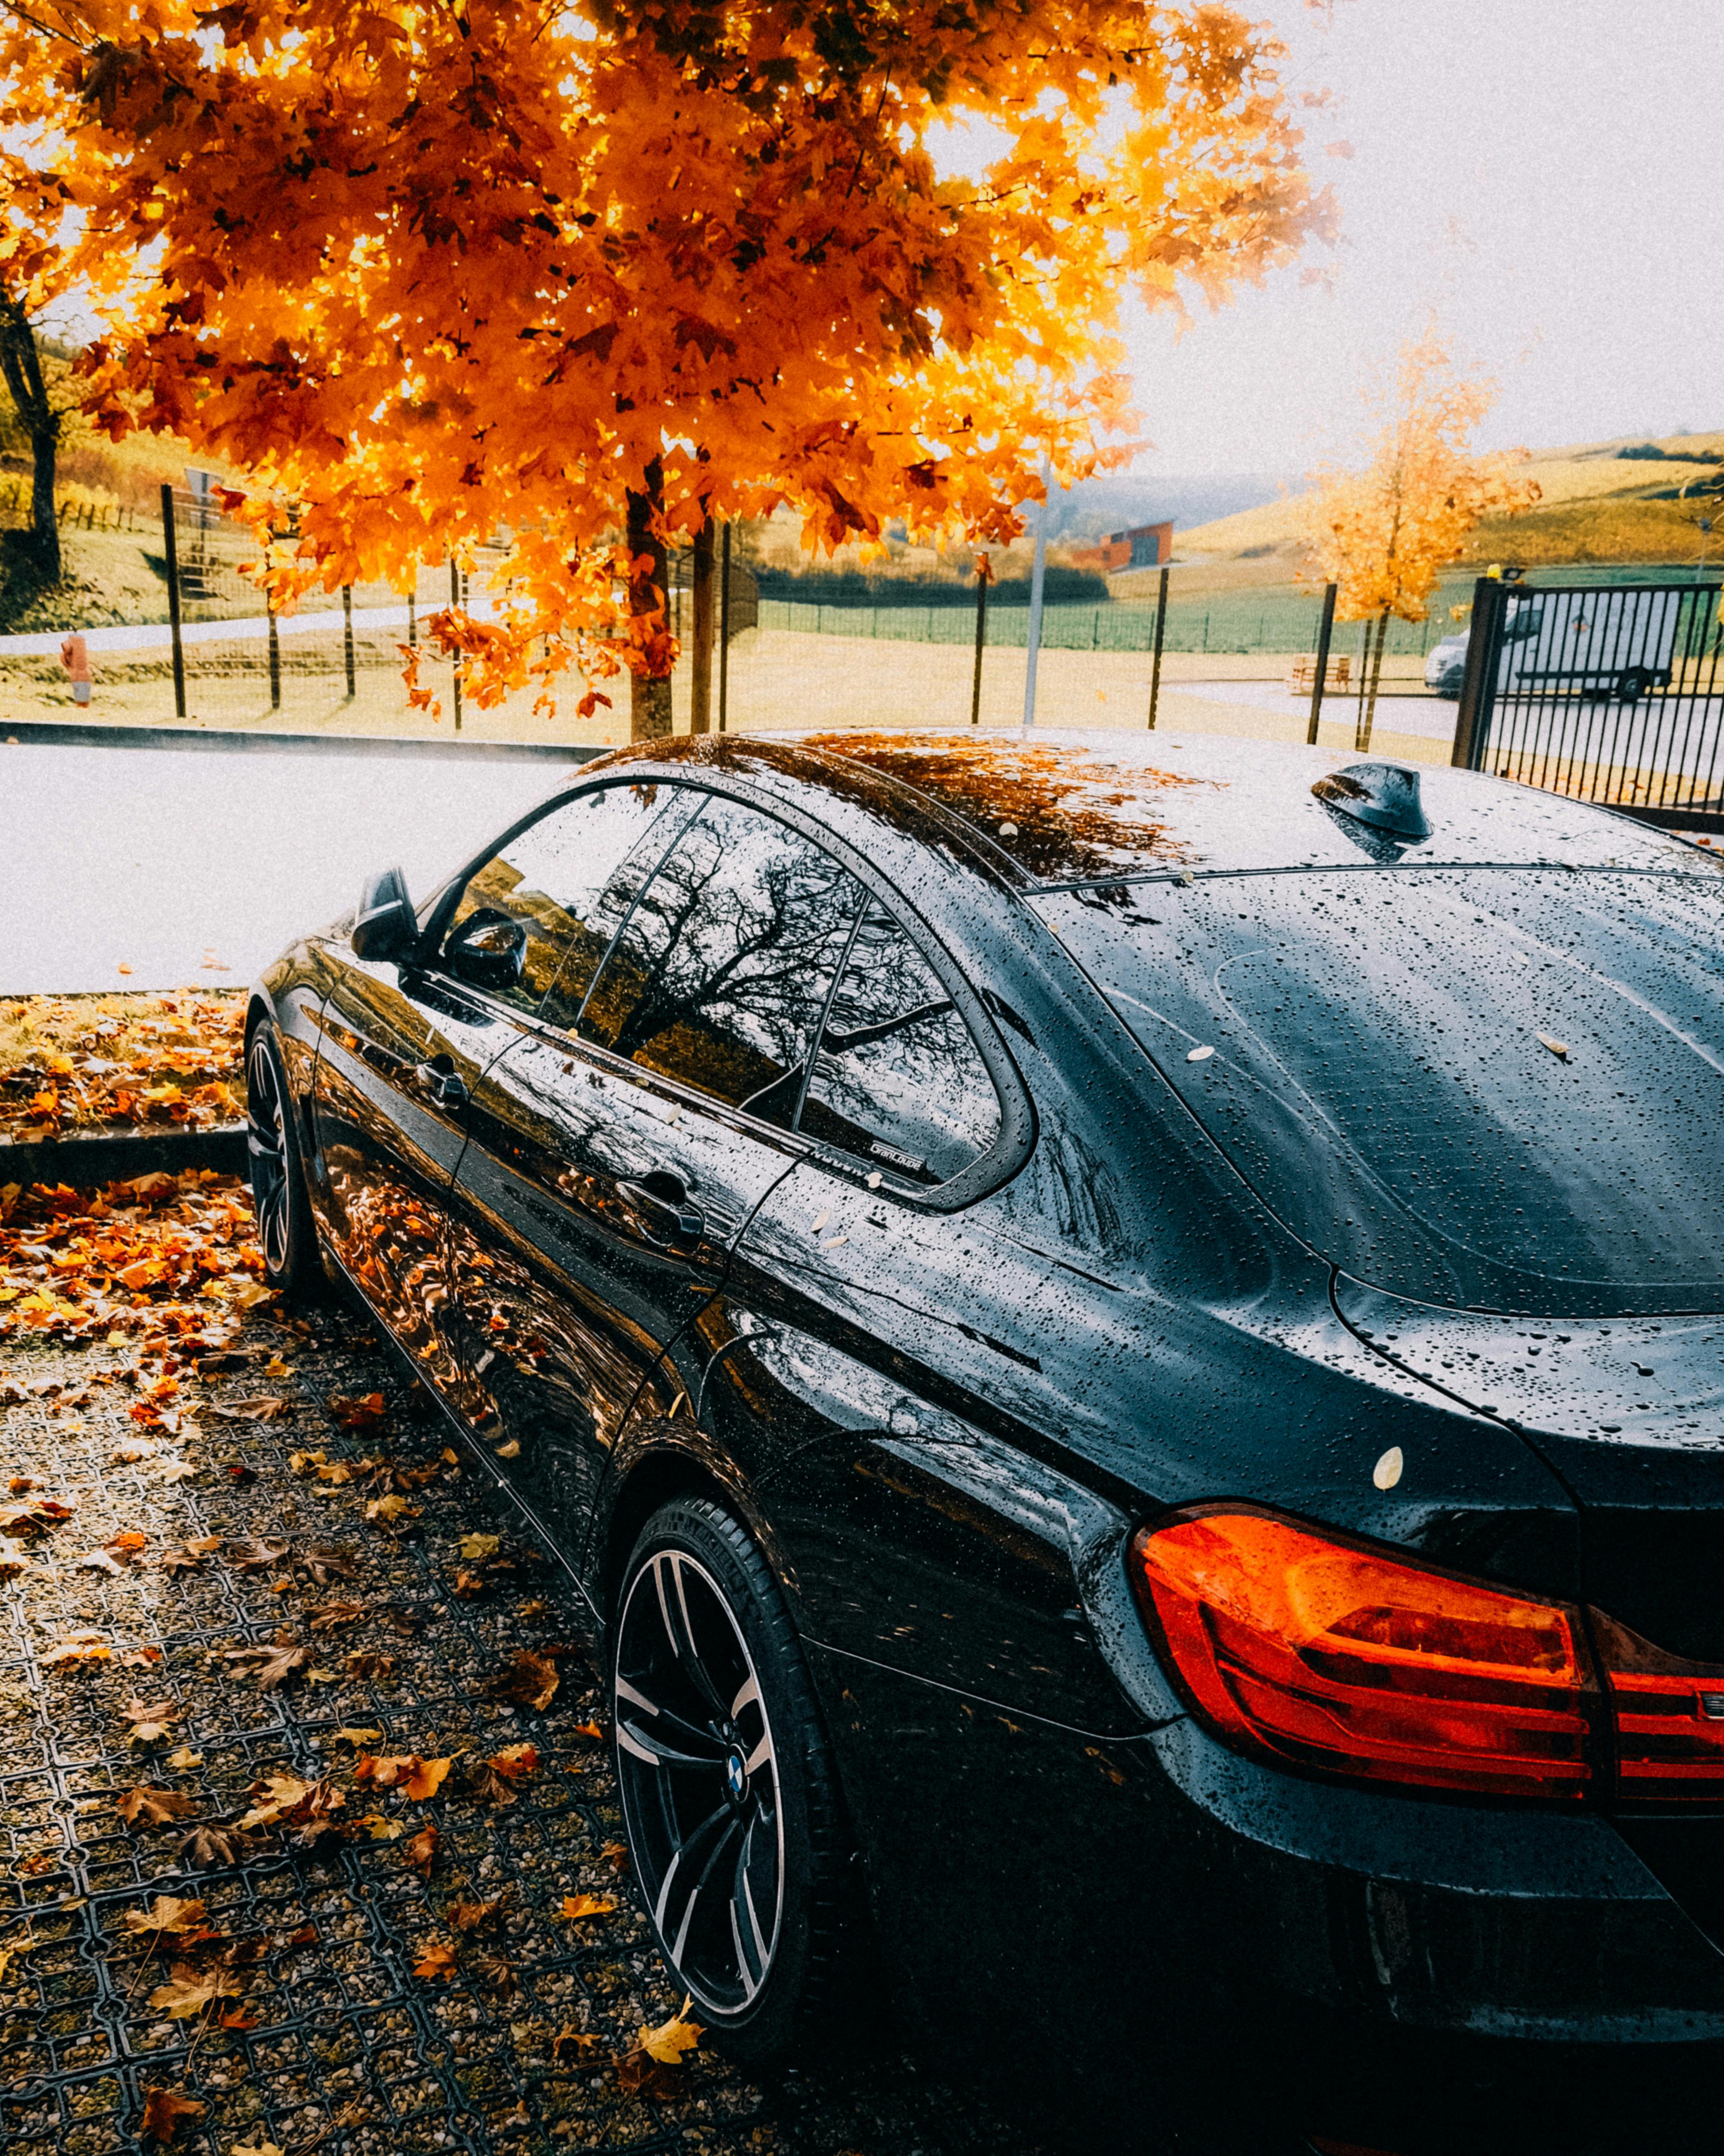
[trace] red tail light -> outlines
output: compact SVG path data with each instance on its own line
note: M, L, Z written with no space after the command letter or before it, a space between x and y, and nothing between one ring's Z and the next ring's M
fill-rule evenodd
M1724 1800L1724 1667L1680 1660L1650 1645L1613 1620L1594 1611L1593 1623L1614 1716L1619 1794L1624 1800L1718 1803Z
M1589 1782L1598 1693L1577 1609L1427 1569L1255 1511L1228 1507L1189 1515L1135 1537L1133 1574L1142 1603L1193 1705L1217 1732L1242 1748L1354 1779L1492 1794L1580 1799Z

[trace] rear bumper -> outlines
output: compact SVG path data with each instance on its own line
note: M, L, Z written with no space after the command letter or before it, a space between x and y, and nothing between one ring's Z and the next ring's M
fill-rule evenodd
M880 1930L926 2036L1056 2115L1083 2117L1117 2148L1158 2147L1172 2107L1185 2122L1172 2145L1202 2151L1280 2148L1296 2132L1409 2156L1523 2156L1644 2148L1647 2120L1716 2108L1724 2088L1724 1956L1606 1818L1421 1799L1302 1781L1234 1756L1186 1719L1129 1741L1095 1739L1016 1717L874 1666L820 1656L831 1721L857 1817Z

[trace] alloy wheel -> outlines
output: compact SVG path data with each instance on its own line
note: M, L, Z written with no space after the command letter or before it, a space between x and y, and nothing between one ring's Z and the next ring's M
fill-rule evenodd
M712 1574L691 1553L672 1548L652 1551L632 1578L618 1625L613 1701L619 1781L633 1856L664 1953L681 1982L711 2017L744 2015L767 1981L783 1914L785 1862L782 1795L773 1735L754 1661L732 1608Z
M289 1257L290 1212L285 1111L276 1060L271 1053L266 1035L261 1029L254 1034L247 1059L248 1149L257 1233L269 1273L279 1276L286 1271Z

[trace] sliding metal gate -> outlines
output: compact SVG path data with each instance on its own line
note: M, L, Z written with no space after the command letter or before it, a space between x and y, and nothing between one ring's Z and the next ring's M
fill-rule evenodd
M1452 762L1542 788L1598 802L1653 821L1724 829L1724 684L1721 680L1719 584L1551 587L1481 578L1476 586Z

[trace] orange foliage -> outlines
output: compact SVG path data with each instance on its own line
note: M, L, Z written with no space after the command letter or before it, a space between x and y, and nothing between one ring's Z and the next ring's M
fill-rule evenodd
M1044 449L1062 481L1119 461L1131 424L1113 325L1127 291L1176 308L1285 261L1329 213L1306 174L1273 38L1217 0L908 0L865 10L746 0L578 0L562 8L516 1L61 0L0 20L0 179L33 232L68 209L55 274L82 280L107 331L91 362L91 400L110 429L166 429L254 478L247 499L279 605L315 586L406 578L414 562L506 536L494 619L439 614L430 626L484 703L567 670L662 675L672 648L621 538L628 497L649 503L654 541L793 505L812 548L877 539L899 517L918 539L1003 542L1018 533ZM625 637L616 634L632 573L638 593Z
M1305 536L1311 556L1311 580L1337 584L1337 618L1346 622L1391 615L1423 621L1440 570L1460 556L1466 536L1483 516L1524 510L1539 497L1537 483L1516 474L1528 455L1524 449L1494 455L1474 454L1468 447L1479 424L1496 402L1495 385L1462 376L1434 326L1403 347L1392 389L1373 401L1377 429L1371 463L1362 473L1324 469L1316 473L1306 515Z

